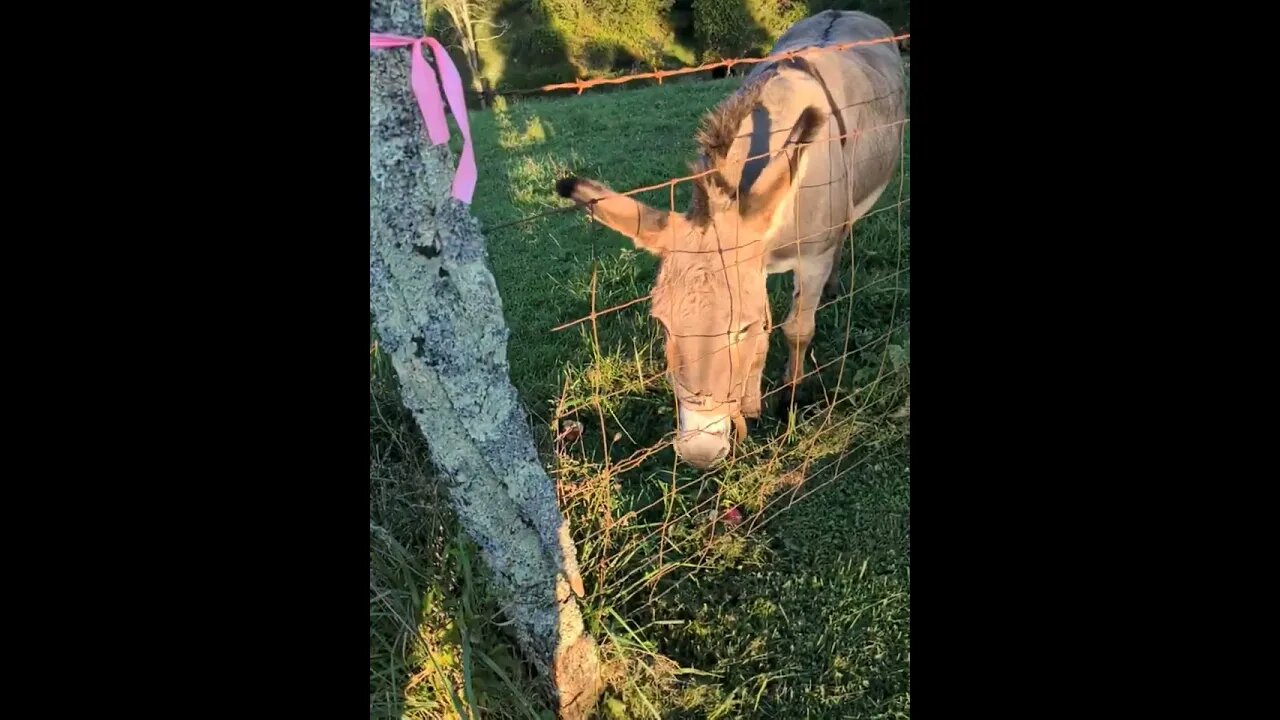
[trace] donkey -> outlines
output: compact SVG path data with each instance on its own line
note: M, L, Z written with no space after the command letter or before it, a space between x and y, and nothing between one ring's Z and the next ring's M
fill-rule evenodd
M815 314L821 298L838 292L841 248L852 227L878 200L896 172L906 115L901 55L895 43L886 41L757 64L738 91L706 115L696 137L701 156L693 164L693 200L687 213L662 212L589 179L570 177L557 181L557 193L590 210L592 217L661 259L651 298L651 314L664 328L668 372L678 405L676 453L697 468L710 468L729 453L731 426L740 440L746 436L745 418L760 417L761 384L772 324L765 276L792 271L794 288L791 310L781 327L790 351L784 382L794 392L803 376L804 358L815 332ZM893 36L888 25L863 12L825 11L796 23L780 37L771 55Z

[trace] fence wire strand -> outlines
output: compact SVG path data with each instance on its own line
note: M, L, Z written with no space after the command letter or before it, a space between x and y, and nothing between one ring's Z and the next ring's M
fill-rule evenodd
M707 63L696 66L628 74L610 78L583 79L522 89L489 92L492 96L517 96L541 94L563 90L575 90L578 95L591 88L606 85L618 85L646 79L658 80L660 85L663 79L723 68L729 70L738 65L749 65L810 56L823 53L841 51L858 47L900 42L909 40L911 34L906 33L887 37L848 42L824 47L813 47L802 50L777 53L759 58L737 58Z

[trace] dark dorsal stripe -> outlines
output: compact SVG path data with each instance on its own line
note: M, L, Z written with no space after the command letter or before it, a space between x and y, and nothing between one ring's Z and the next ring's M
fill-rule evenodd
M753 122L748 157L755 159L745 163L739 185L739 192L745 194L750 188L767 163L768 139L771 134L770 119L766 110L758 104L752 111ZM842 151L846 147L848 136L844 117L824 79L815 67L804 58L797 56L779 62L778 66L792 67L806 73L818 83L822 90L837 124Z
M845 148L848 137L845 121L841 110L838 106L828 86L816 68L803 57L795 56L779 63L796 68L809 75L819 84L827 100L832 113L836 120L840 136L840 143L843 150Z

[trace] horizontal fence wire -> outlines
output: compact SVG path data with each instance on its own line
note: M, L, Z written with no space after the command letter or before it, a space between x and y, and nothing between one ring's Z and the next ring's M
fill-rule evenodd
M660 85L663 79L724 68L729 70L738 65L748 65L802 57L828 52L840 51L862 46L868 46L909 41L910 33L905 33L894 36L849 42L829 46L777 53L759 58L735 58L675 69L633 73L610 78L581 79L522 89L486 91L469 90L470 95L492 96L525 96L574 89L579 96L589 88L607 85L618 85L641 80L657 80Z

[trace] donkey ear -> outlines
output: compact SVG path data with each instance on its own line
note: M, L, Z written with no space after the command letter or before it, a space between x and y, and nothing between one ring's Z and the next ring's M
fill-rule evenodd
M669 227L674 213L659 211L628 196L620 195L604 185L588 179L570 177L559 180L556 185L557 193L562 197L571 199L591 212L592 217L617 232L631 239L638 248L659 256L663 255L671 245L671 231Z
M799 169L799 164L806 147L812 143L827 120L826 114L816 107L810 106L801 113L781 149L773 155L768 164L761 172L741 206L741 214L746 224L758 226L762 230L770 224L776 211L790 192Z

